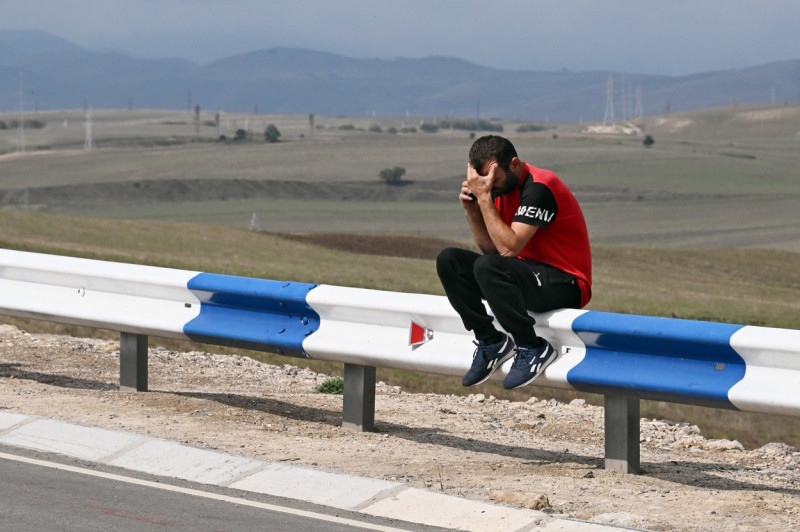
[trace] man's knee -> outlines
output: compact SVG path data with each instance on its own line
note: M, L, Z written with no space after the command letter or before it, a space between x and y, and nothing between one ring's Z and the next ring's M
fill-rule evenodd
M458 248L449 247L442 250L437 256L436 260L436 264L437 272L441 272L447 270L451 270L454 264L457 263Z
M436 268L441 278L443 272L469 272L472 268L471 263L477 259L480 255L470 250L454 247L449 247L442 250L438 255L436 261Z
M496 254L485 254L476 260L473 266L473 271L476 278L480 280L492 278L502 271L504 258L500 255Z
M439 252L437 256L437 264L441 262L446 263L453 262L459 252L459 248L452 247L448 247Z

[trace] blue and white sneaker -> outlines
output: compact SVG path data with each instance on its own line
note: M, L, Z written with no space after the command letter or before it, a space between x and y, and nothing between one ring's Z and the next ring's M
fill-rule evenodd
M463 386L474 386L485 382L507 360L513 356L512 350L515 345L509 336L504 334L503 340L497 343L488 345L483 342L474 342L477 347L474 353L472 365L468 372L463 376L462 383Z
M514 361L508 374L504 380L503 385L504 389L512 389L521 387L529 384L535 380L558 357L558 353L550 343L544 340L545 344L539 348L517 347Z

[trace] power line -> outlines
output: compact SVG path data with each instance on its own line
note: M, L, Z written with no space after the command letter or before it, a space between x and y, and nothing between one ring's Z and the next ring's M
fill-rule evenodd
M85 129L86 133L85 136L85 144L84 146L85 150L91 150L93 147L93 131L92 108L88 107L86 115Z
M634 114L634 119L641 119L643 116L642 90L641 85L638 85L636 89L636 100Z
M24 119L24 76L23 72L20 72L19 79L19 110L20 116L18 124L18 131L17 152L25 152Z
M605 112L603 120L603 125L607 125L607 122L614 122L615 119L614 114L614 87L613 76L610 74L606 86L606 103Z

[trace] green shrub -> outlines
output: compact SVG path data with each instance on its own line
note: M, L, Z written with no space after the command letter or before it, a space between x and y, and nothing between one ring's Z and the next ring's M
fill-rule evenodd
M275 143L279 142L279 137L280 139L281 134L277 127L273 124L269 124L265 130L265 140L269 143Z
M553 129L553 127L534 123L530 123L528 124L524 124L517 127L516 131L520 133L527 132L535 132L544 131L549 129Z
M399 167L395 167L393 168L389 168L382 170L379 175L380 178L390 185L395 185L400 183L406 171L405 168Z
M315 392L324 394L339 395L343 394L344 388L344 380L340 377L336 377L328 379L319 385L315 388Z
M503 126L500 124L494 124L485 120L471 120L462 119L458 120L442 120L440 123L441 128L472 131L486 131L503 132Z
M43 121L35 119L27 119L23 121L23 127L27 129L43 129L47 125ZM0 121L0 129L17 129L19 126L19 120L13 119L7 123Z

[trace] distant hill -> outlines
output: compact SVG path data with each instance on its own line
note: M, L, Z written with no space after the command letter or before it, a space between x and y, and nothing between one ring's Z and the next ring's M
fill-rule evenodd
M0 65L14 65L31 57L44 53L58 51L78 51L82 50L79 46L72 43L68 40L39 31L0 31Z
M91 52L63 39L41 32L0 32L0 112L17 112L20 100L20 73L23 73L25 109L126 108L185 109L199 104L205 110L278 114L315 114L331 116L406 115L418 117L497 118L535 121L586 122L603 120L606 115L608 81L614 80L614 118L619 121L639 114L651 115L740 103L800 102L800 60L775 63L747 68L673 77L602 71L590 72L542 72L499 70L444 56L415 59L355 59L317 51L283 48L256 51L201 65L179 59L140 60L119 54Z

